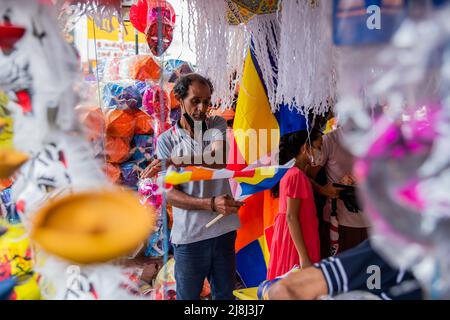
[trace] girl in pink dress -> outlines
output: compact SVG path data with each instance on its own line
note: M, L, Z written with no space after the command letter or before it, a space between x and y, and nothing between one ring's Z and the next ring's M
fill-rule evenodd
M310 133L303 131L298 131L286 135L281 138L280 144L279 163L283 165L295 157L296 163L284 176L279 184L272 189L273 196L279 197L279 212L275 219L273 237L270 252L270 256L267 279L271 280L286 273L297 265L303 268L307 267L320 260L320 245L318 224L313 191L310 181L303 171L307 165L314 165L319 162L322 134L314 130Z

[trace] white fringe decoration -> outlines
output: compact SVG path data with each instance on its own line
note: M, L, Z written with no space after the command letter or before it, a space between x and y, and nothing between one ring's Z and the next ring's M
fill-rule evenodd
M190 44L192 39L190 36L192 30L195 37L195 45L193 49L197 57L197 67L199 73L211 79L214 85L213 104L220 104L222 109L230 108L232 104L236 85L240 79L245 57L245 51L249 43L249 35L244 25L234 26L230 26L227 21L226 14L227 7L225 1L209 0L191 0L187 2L189 15L188 38ZM232 83L234 73L237 73L237 81Z
M280 35L280 20L281 15L275 14L269 14L267 15L258 15L251 20L248 25L248 29L252 36L253 45L252 48L259 65L267 91L269 102L273 110L277 109L276 97L278 70ZM271 58L273 59L274 63L272 63Z
M310 112L317 114L324 114L329 108L327 101L334 99L335 92L334 59L331 26L331 1L291 0L282 2L281 29L279 56L279 69L276 102L273 106L276 110L279 104L285 103L306 115Z

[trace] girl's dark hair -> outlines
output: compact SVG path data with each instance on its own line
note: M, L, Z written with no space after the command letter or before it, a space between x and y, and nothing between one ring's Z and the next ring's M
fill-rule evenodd
M315 141L319 139L323 135L320 131L316 129L312 129L309 135L307 130L303 130L294 132L284 135L280 138L279 151L279 164L281 165L285 164L298 155L303 145L308 142L312 144ZM279 197L279 183L277 183L271 190L272 195L275 197Z
M198 82L204 85L210 86L209 87L212 95L214 89L212 84L210 80L198 74L194 73L190 73L182 76L178 78L176 82L173 90L176 97L181 100L185 99L188 95L189 86L194 82Z

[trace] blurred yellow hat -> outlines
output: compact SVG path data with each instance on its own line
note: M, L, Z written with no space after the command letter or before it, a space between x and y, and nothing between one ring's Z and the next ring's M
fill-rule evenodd
M47 252L71 261L84 264L108 261L125 255L136 249L147 238L154 228L156 217L153 208L144 208L134 194L128 191L116 190L103 190L105 191L83 192L64 196L49 202L37 212L34 218L30 237Z
M0 149L0 179L4 179L8 178L13 175L16 170L18 169L29 159L27 155L21 152L17 151L13 149Z
M1 129L7 125L7 121L5 119L1 118L0 119L0 131L1 133Z

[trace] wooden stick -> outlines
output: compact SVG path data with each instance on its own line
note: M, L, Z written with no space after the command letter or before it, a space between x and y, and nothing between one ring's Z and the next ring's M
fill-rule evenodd
M220 214L212 220L207 224L206 223L206 228L208 228L218 221L219 220L225 215L222 214Z

